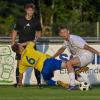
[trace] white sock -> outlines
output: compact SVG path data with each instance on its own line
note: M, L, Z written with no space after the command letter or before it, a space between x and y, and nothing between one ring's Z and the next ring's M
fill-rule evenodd
M74 72L70 72L72 73L69 73L70 83L71 86L75 86L75 76Z
M78 76L77 81L82 82L84 81L83 77L81 77L83 76L79 77Z

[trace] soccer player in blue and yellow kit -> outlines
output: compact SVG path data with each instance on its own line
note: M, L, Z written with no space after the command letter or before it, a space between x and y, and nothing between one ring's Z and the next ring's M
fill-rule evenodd
M54 59L56 58L51 58L51 56L47 54L46 54L34 49L35 43L31 41L29 42L28 42L21 44L16 43L12 46L12 50L17 53L17 52L21 54L21 60L19 66L19 73L20 71L19 80L19 86L23 85L22 84L23 74L26 70L27 68L31 66L32 67L33 67L39 71L40 71L42 75L44 80L45 80L48 85L53 86L57 84L57 82L51 79L53 77L53 73L55 70L59 70L63 68L67 68L66 66L66 62L61 61L63 60ZM67 84L62 83L64 82L59 81L58 80L58 84L62 86L67 88L69 85ZM26 48L24 50L23 46L25 46L26 44Z

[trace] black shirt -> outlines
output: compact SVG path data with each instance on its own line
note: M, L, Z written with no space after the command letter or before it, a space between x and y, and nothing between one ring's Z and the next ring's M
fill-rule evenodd
M19 42L22 43L30 40L34 40L35 38L35 33L36 31L40 31L41 29L40 20L38 18L34 17L30 20L26 20L26 18L25 17L22 17L18 18L18 19L16 23L15 30L19 31L18 32L19 38Z

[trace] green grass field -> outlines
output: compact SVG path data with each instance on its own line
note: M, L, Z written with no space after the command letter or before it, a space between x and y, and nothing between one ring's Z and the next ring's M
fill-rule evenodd
M94 89L87 91L79 91L81 90L70 91L63 89L59 87L48 87L40 88L36 86L27 87L17 88L16 88L12 86L0 86L0 100L100 100L100 87L98 86L92 88Z

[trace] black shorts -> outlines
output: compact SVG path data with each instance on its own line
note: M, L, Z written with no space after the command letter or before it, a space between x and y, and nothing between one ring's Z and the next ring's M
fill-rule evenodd
M16 53L16 55L15 59L17 60L21 60L21 54Z

